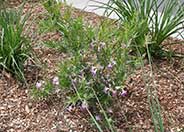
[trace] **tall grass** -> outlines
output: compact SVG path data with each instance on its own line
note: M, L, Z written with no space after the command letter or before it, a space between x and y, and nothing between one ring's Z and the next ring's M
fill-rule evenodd
M150 107L150 111L152 119L153 125L154 123L154 128L155 132L163 132L165 131L162 117L161 112L161 108L158 98L155 83L154 85L155 80L152 66L152 58L149 51L148 46L147 46L147 50L148 58L150 69L150 73L151 77L150 78L152 84L153 82L153 86L152 88L148 85L146 85L147 90L147 94L148 102ZM148 45L150 42L150 41L149 37L146 37L146 45ZM144 80L145 84L149 84L148 83L146 78L148 77L144 77ZM144 74L143 76L145 76Z
M145 39L145 44L147 48L148 60L148 64L150 68L149 76L147 72L146 74L144 67L145 69L144 59L140 52L138 48L137 49L137 55L141 58L141 66L142 74L143 82L145 86L147 93L147 102L149 106L150 110L150 113L155 132L163 132L165 131L163 118L162 117L162 112L158 97L156 87L154 83L155 81L153 69L152 65L153 63L151 54L150 54L148 46L151 42L150 36L146 36ZM152 84L154 85L151 85Z

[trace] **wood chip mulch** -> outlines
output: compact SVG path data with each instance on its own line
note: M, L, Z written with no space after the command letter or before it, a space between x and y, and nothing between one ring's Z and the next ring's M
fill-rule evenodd
M27 79L28 77L31 83L29 89L22 86L9 74L4 71L1 71L0 76L0 132L93 132L98 131L88 119L86 115L77 110L70 112L66 110L64 102L66 98L64 93L60 93L59 97L53 95L46 100L34 100L30 93L31 88L39 79L52 78L56 73L58 69L56 68L58 63L64 59L66 55L39 45L43 39L57 39L61 37L56 33L42 35L37 32L35 32L38 27L36 23L31 26L31 30L35 33L32 37L33 50L40 61L45 67L32 68L26 71ZM165 132L171 132L184 131L184 60L175 58L172 60L154 60L153 67L153 73L148 63L143 69L137 70L134 75L131 76L127 82L128 96L119 100L115 100L114 104L112 117L117 120L115 122L118 132L127 132L131 128L133 132L154 132L154 130L147 98L147 91L149 87L158 97L160 102L165 128ZM74 10L74 13L79 15L84 14L86 20L92 21L92 23L97 23L102 18L92 13L82 13L78 10ZM38 20L42 18L45 11L39 3L34 5L32 15L36 15L40 14ZM30 5L26 3L25 10L29 10ZM184 46L178 45L175 49L180 49ZM150 78L153 74L154 79Z

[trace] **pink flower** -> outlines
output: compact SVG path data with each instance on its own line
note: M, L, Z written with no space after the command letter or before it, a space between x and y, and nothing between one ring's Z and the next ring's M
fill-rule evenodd
M91 70L92 76L96 76L97 72L97 68L93 66L92 66Z
M101 119L100 115L96 115L95 118L97 121L100 121Z
M104 90L103 90L105 94L108 94L109 88L107 87L105 87Z
M109 63L107 67L108 69L112 69L116 64L117 63L113 60L112 59L111 63Z
M69 107L68 105L67 111L72 112L73 108L73 106L71 104Z
M120 94L122 97L128 96L126 95L128 94L127 91L123 90L122 90Z
M113 112L112 108L108 108L107 110L109 113L113 113Z
M83 101L81 105L81 109L86 110L84 109L88 109L89 106L87 102L85 101Z
M38 81L36 84L36 88L39 89L40 89L45 82L43 81Z
M59 77L55 76L57 77L54 77L52 81L54 85L59 85Z
M117 96L117 91L116 90L112 90L112 95L113 97Z
M42 83L41 82L37 82L36 84L36 88L39 89L42 87Z

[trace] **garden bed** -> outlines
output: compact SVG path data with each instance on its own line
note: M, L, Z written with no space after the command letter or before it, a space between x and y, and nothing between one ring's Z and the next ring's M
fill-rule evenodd
M76 107L69 112L65 105L66 95L62 89L59 93L50 96L46 99L40 100L36 100L32 98L31 89L36 83L36 82L45 78L52 79L56 74L58 70L58 62L61 62L67 58L67 54L59 52L53 49L47 48L41 44L42 41L51 39L56 41L63 38L58 33L40 34L37 30L38 26L36 23L31 26L33 32L35 32L34 36L30 36L32 40L32 46L41 66L35 66L32 61L27 61L28 64L25 68L26 77L28 81L28 86L22 85L10 74L4 71L1 71L0 76L0 131L5 132L30 132L34 131L47 132L92 132L98 131L92 122L87 112L82 112ZM165 59L160 59L154 60L152 66L153 68L154 82L151 81L152 71L146 59L144 68L139 68L128 78L126 82L127 96L119 99L120 100L113 100L112 110L110 114L115 120L115 126L118 132L127 132L130 127L136 132L143 132L145 131L150 132L154 131L154 126L152 122L149 106L147 99L147 91L145 87L144 77L147 78L147 82L152 87L156 86L156 89L162 110L161 116L162 114L165 130L167 132L175 132L184 130L184 62L183 58L177 58ZM92 13L83 12L74 8L72 12L74 17L80 16L84 16L85 21L92 24L94 26L99 24L100 20L105 19ZM37 15L38 17L37 22L44 18L43 14L45 11L41 4L35 3L32 12L32 16ZM179 44L171 49L178 49L178 52L184 53L184 49L182 45ZM25 5L25 11L29 10L31 6L28 4ZM62 12L65 8L61 8ZM167 41L175 41L172 39Z

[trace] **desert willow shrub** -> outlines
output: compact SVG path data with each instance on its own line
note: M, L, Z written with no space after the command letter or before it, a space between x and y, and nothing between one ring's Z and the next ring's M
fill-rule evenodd
M138 58L135 57L128 54L130 48L124 44L127 43L131 43L136 35L137 34L135 30L120 30L122 28L117 28L114 23L112 25L111 21L105 21L96 29L94 29L85 25L82 18L75 18L71 17L71 10L68 10L57 19L56 25L52 25L53 17L54 15L48 12L50 14L46 20L44 20L42 24L51 25L56 27L47 29L44 31L48 31L52 29L59 32L64 36L60 42L53 42L48 44L53 48L60 49L67 51L69 58L65 59L60 65L60 69L58 75L59 82L57 86L52 84L52 91L48 86L46 82L46 84L41 81L37 83L34 89L34 95L43 96L52 94L54 89L59 88L65 91L67 96L67 104L70 109L70 106L78 106L82 110L94 108L99 112L103 109L103 114L104 119L108 126L112 130L112 125L111 127L112 120L108 119L105 111L110 106L112 99L124 98L127 94L125 83L126 79L133 71L134 67L138 65ZM134 32L135 36L128 35L130 31ZM135 29L138 27L137 26L131 27ZM105 129L107 126L104 125Z
M23 6L21 6L18 10L10 9L5 9L0 10L0 56L0 66L1 70L4 69L16 76L16 77L22 81L25 81L24 74L24 64L26 60L30 55L30 47L28 39L26 37L23 32L24 32L24 27L29 15L23 15Z
M66 91L67 99L67 103L69 107L74 106L78 107L82 110L93 110L90 116L92 117L95 111L99 116L97 115L95 119L91 118L96 125L99 131L104 130L108 130L114 132L113 122L113 118L109 117L108 108L113 106L112 103L113 100L118 100L122 98L125 98L128 92L126 88L125 82L128 76L132 73L134 69L139 63L139 58L135 58L128 54L129 49L124 45L125 39L121 37L115 37L116 35L125 34L124 32L115 26L110 22L104 21L97 31L96 36L95 35L96 40L91 43L89 48L78 54L69 58L62 62L60 68L60 72L58 73L60 85L60 88ZM126 42L130 44L131 38L127 37ZM98 123L96 122L100 122L100 128Z
M66 20L62 24L62 21L58 22L59 26L58 31L61 31L64 37L61 41L69 52L68 56L60 65L60 69L58 73L58 78L59 82L55 85L49 85L41 81L37 83L33 91L34 95L45 97L45 95L51 95L54 89L59 88L66 92L67 98L67 104L69 109L72 107L78 107L82 110L96 109L95 112L99 112L99 114L102 114L103 119L107 125L103 125L102 129L104 128L113 131L112 124L113 121L107 116L106 111L109 106L110 106L113 99L118 99L126 97L127 93L128 93L125 84L127 77L132 73L134 68L139 64L139 58L129 54L129 47L124 44L127 43L132 43L137 33L137 28L140 28L140 26L133 26L131 30L122 30L113 23L111 21L105 20L102 23L96 30L90 28L90 31L83 23L83 19L77 19L66 16ZM97 127L101 130L93 115L95 113L90 113L91 116ZM133 32L133 37L131 32ZM90 36L88 39L88 34Z
M127 49L123 45L121 38L115 39L114 35L118 33L118 29L106 25L106 29L104 29L105 26L99 28L96 38L98 38L97 40L91 43L88 49L73 56L61 63L59 76L60 80L60 87L66 90L68 94L68 104L74 105L80 100L77 95L74 88L77 88L79 94L82 99L87 101L90 107L99 107L96 100L95 95L105 108L107 108L113 98L117 98L122 97L126 94L125 83L127 76L132 73L133 66L137 65L138 59L132 56L128 55Z
M160 0L162 1L156 0L110 0L107 4L98 2L99 3L103 5L98 7L103 8L110 10L110 13L106 13L109 15L113 12L119 17L119 21L124 27L124 24L129 22L136 18L137 22L142 22L142 26L145 30L140 29L135 39L136 45L131 47L133 47L137 46L141 52L141 54L147 54L145 45L140 40L144 39L147 35L151 36L152 43L148 46L151 55L156 56L163 56L167 55L165 54L163 45L161 45L163 41L172 35L178 32L182 27L180 26L183 22L184 18L184 3L182 3L178 0ZM134 47L133 50L135 50Z

